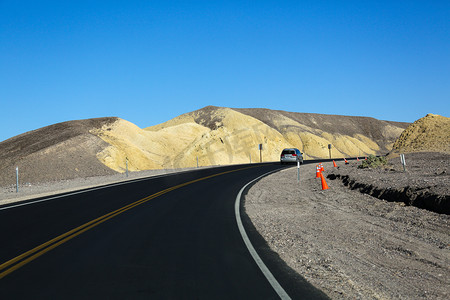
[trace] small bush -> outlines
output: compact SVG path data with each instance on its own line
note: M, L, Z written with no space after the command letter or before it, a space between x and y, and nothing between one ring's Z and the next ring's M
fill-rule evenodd
M362 161L362 163L357 167L360 168L376 168L384 166L387 164L387 158L384 156L379 157L372 155L370 155L367 159L367 160Z

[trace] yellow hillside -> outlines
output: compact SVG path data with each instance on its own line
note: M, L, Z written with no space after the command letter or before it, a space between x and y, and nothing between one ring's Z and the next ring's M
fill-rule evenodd
M91 132L97 135L110 145L97 155L98 159L107 166L116 171L123 172L126 166L126 161L128 158L128 166L130 171L134 171L150 169L160 169L165 167L163 162L174 160L181 150L178 149L186 147L194 142L197 137L207 132L207 128L194 123L186 123L180 126L175 126L161 130L156 132L146 131L127 121L120 119L113 124L104 126L101 130Z
M450 152L450 118L434 114L429 114L424 117L416 121L407 128L400 136L395 143L393 147L397 152L419 152L423 151L442 152Z
M336 158L380 153L380 144L360 130L352 129L356 121L351 118L349 125L345 125L346 130L338 129L343 133L327 132L328 128L319 126L328 122L333 129L335 120L325 115L304 114L305 116L299 114L291 116L268 110L260 111L255 110L247 111L227 108L207 107L200 110L185 114L161 124L143 129L127 121L120 119L92 132L110 145L97 155L98 159L111 169L121 172L125 171L125 163L128 158L129 171L137 170L188 167L196 166L198 157L199 166L232 164L254 162L259 162L260 156L258 145L263 144L263 161L277 161L283 148L296 147L305 153L305 158L329 158L328 144L333 144L332 155ZM379 130L381 135L398 137L403 129L398 127L383 123ZM342 116L333 116L333 118L345 118Z
M180 156L172 162L174 167L179 167L192 166L198 156L200 165L215 165L245 163L259 161L259 154L258 145L263 144L263 153L265 161L270 161L279 159L279 154L285 145L291 146L287 140L278 132L264 124L260 121L227 108L216 110L207 121L212 121L209 123L209 131L201 136L192 144L187 148L183 149ZM170 165L170 162L166 162L165 166Z

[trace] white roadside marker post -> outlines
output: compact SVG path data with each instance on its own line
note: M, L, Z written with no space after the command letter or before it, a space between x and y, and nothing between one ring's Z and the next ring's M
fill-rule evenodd
M198 155L197 157L196 155L197 169L199 166Z
M19 191L19 170L17 166L16 168L16 193L20 192Z
M128 160L126 157L126 177L128 177Z
M400 159L403 166L403 169L405 173L406 171L406 162L404 154L400 154Z
M300 181L300 163L301 162L297 161L297 179L299 183Z

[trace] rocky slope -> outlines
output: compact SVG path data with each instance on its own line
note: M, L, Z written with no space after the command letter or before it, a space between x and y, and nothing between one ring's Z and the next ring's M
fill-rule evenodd
M7 140L0 143L0 186L15 185L15 168L19 167L20 183L33 183L109 174L116 173L96 159L97 153L109 145L89 131L117 122L118 118L99 118L94 119L63 122L25 133Z

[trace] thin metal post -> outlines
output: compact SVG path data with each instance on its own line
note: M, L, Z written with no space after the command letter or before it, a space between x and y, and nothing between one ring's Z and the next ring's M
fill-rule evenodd
M250 161L250 165L251 163L251 152L249 155Z
M400 159L403 166L403 169L405 173L406 171L406 162L404 154L400 154Z
M19 191L19 170L17 166L16 168L16 193L20 192Z
M197 169L199 167L199 163L198 156L196 157L197 165Z
M126 177L128 177L128 159L126 159Z
M262 163L262 153L263 145L261 144L259 144L260 156L260 163Z

